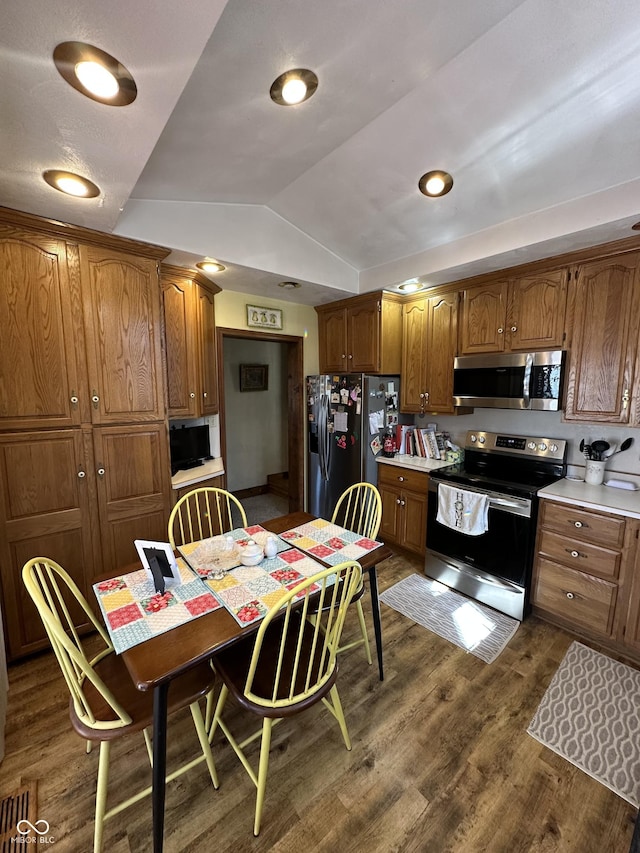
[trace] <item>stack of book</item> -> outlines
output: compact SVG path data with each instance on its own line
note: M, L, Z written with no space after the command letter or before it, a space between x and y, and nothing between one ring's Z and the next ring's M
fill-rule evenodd
M440 460L445 459L446 449L446 438L444 433L438 432L431 428L422 428L410 425L396 425L396 446L398 453L423 458Z

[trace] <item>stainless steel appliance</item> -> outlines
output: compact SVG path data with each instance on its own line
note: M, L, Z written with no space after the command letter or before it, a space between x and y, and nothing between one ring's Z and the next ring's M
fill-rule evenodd
M398 422L400 382L398 376L371 376L359 374L307 376L307 410L308 424L307 507L309 512L320 517L330 518L339 497L348 486L361 481L377 483L376 453L371 447L371 442L377 439L382 449L382 430ZM380 427L371 432L375 425Z
M525 353L503 353L457 357L454 361L454 405L461 406L557 411L561 405L563 373L565 354L562 350Z
M469 431L466 438L464 461L459 464L434 471L430 477L428 499L426 575L438 581L521 621L528 611L538 507L537 491L562 477L566 474L566 440L507 435L478 431ZM439 487L445 484L459 485L462 490L488 496L488 530L480 535L468 535L437 521Z

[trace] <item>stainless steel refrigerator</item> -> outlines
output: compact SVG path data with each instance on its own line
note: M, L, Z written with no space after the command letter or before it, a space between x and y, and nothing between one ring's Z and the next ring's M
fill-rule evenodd
M399 403L400 381L398 376L378 376L358 374L307 376L308 449L307 454L307 506L310 513L323 518L331 518L336 502L344 490L351 485L363 481L377 484L376 456L382 452L382 432L388 426L394 428L399 419Z

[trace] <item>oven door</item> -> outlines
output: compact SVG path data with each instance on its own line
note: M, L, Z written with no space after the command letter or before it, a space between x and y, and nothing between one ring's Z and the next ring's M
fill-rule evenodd
M428 501L426 574L519 620L523 619L528 606L535 528L532 499L497 493L465 485L460 488L487 494L489 498L489 516L488 531L478 536L469 536L436 521L438 505L437 489L440 481L432 476L429 484Z

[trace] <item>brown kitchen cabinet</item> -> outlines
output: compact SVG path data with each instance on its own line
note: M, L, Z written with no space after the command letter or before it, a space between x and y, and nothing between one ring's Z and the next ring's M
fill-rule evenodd
M449 292L409 300L403 306L403 330L401 400L400 407L402 412L422 414L428 413L454 413L453 396L453 366L457 345L457 317L459 296L457 292Z
M163 307L165 333L168 412L170 418L194 418L218 413L219 405L217 386L214 295L221 289L200 274L169 265L162 265L161 272Z
M535 613L589 638L601 641L621 651L640 650L637 607L640 591L636 589L630 594L634 574L633 567L636 557L639 522L634 519L585 507L569 505L545 499L541 503L536 546L537 555L533 573L532 602Z
M165 538L171 491L161 340L161 307L158 263L167 250L0 208L0 498L0 576L9 658L14 659L48 645L40 621L22 587L22 564L36 555L52 557L67 569L90 600L92 578L104 572L113 572L136 559L134 538ZM84 615L78 611L78 626L83 627Z
M213 488L226 489L226 478L225 474L220 474L201 481L172 490L172 504L174 505L183 497L187 494L196 489L205 488Z
M634 376L638 344L638 329L640 321L640 283L638 272L639 253L635 252L604 260L597 260L578 267L572 285L575 305L564 418L570 421L604 422L637 425L640 421L640 382L638 376Z
M381 291L316 307L318 318L319 350L319 373L349 373L353 372L399 374L401 367L402 297Z
M382 517L380 534L385 543L398 545L421 556L426 552L427 503L428 473L383 463L378 463L378 488L382 501Z
M567 292L568 270L564 268L548 272L514 277L467 288L462 291L460 349L461 354L546 350L561 348L563 344Z

